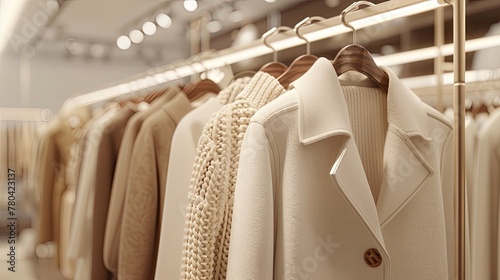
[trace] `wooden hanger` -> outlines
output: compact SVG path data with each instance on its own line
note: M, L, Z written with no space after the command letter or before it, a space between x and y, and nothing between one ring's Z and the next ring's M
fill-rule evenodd
M217 94L221 91L219 87L216 83L209 79L204 79L202 80L201 80L186 86L183 89L183 91L191 101L192 101L198 98L207 93L213 93Z
M363 74L379 85L379 86L387 92L389 84L389 79L387 74L377 66L370 53L362 45L352 44L345 47L340 51L332 62L338 76L339 76L349 71L355 71L359 72Z
M310 47L310 42L304 36L300 34L299 29L305 24L310 24L314 22L324 20L324 17L315 16L313 17L308 17L303 20L296 25L294 29L296 36L306 41L306 54L300 56L296 58L288 68L282 75L278 77L278 80L284 88L288 88L291 83L301 77L304 73L308 71L318 58L311 54Z
M195 100L207 93L211 93L218 94L221 90L219 86L213 80L207 79L202 79L198 81L190 84L189 84L181 90L186 94L190 101ZM197 64L203 67L206 73L208 70L204 65L201 60L201 56L209 51L213 50L209 50L198 54L198 59ZM191 61L192 64L196 61ZM196 69L192 68L194 69L196 73ZM190 65L193 67L193 64Z
M362 5L374 6L373 3L366 1L359 1L353 3L341 13L341 20L344 25L353 31L353 44L347 46L340 50L336 57L332 62L338 76L339 76L349 71L356 71L362 73L376 83L387 92L389 83L389 77L385 72L378 67L369 51L361 45L356 44L356 29L344 19L347 13L357 10Z
M272 50L273 50L273 55L274 57L273 62L270 62L261 67L259 70L267 73L276 78L277 78L285 72L288 67L284 64L278 61L278 55L277 50L268 43L267 40L271 35L286 31L291 30L291 28L286 26L281 26L279 27L274 27L262 35L261 39L264 45Z

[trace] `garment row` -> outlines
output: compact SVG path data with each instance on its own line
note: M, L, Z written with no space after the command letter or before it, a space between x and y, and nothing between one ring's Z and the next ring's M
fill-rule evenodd
M454 246L452 124L444 115L425 104L388 68L380 67L388 78L388 91L360 73L350 71L339 77L329 59L319 58L306 73L285 88L270 74L260 71L251 77L237 79L221 91L206 94L193 101L177 86L145 98L151 102L110 104L95 110L84 107L60 114L49 126L42 136L38 151L40 210L38 226L38 242L56 241L58 267L67 279L290 279L450 279L453 271Z
M472 110L465 116L466 158L466 180L468 216L468 228L470 236L470 279L500 279L500 255L499 206L500 166L500 109L484 104L480 106L485 110ZM454 117L453 111L449 109L444 113L451 121Z

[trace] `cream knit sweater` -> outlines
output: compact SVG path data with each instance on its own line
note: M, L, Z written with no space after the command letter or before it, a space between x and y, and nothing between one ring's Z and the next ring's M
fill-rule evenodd
M244 89L237 97L235 102L225 106L211 118L204 128L198 144L196 160L190 186L186 216L186 226L184 235L183 252L181 270L181 279L225 279L226 277L234 194L240 150L244 135L251 118L259 108L273 100L285 91L275 78L264 72L258 72Z

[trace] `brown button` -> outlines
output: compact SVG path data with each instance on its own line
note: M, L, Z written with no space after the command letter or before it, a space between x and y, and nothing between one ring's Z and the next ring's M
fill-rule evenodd
M364 255L364 259L367 265L368 265L371 267L379 267L382 262L382 258L378 250L374 248L371 248L367 250Z

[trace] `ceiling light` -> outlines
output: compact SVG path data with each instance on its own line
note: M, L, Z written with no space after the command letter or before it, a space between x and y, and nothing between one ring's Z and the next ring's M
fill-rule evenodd
M129 37L125 36L121 36L117 39L117 43L116 41L118 48L120 48L122 50L126 50L130 48L131 46L131 41Z
M196 0L184 0L184 8L188 11L192 12L196 10L198 8L198 4Z
M132 42L138 44L142 42L144 38L144 34L139 30L133 30L129 32L129 37L131 41Z
M214 33L219 32L222 28L222 24L221 22L217 20L214 20L207 23L206 28L210 33Z
M152 22L145 22L142 27L142 31L147 35L154 35L156 33L157 29L156 25Z
M277 1L278 0L264 0L269 3L273 3Z
M238 10L236 10L232 12L228 15L229 20L236 23L242 21L244 18L244 16L242 12Z
M172 26L172 20L167 14L161 13L156 16L156 23L161 27L165 29L166 29Z

